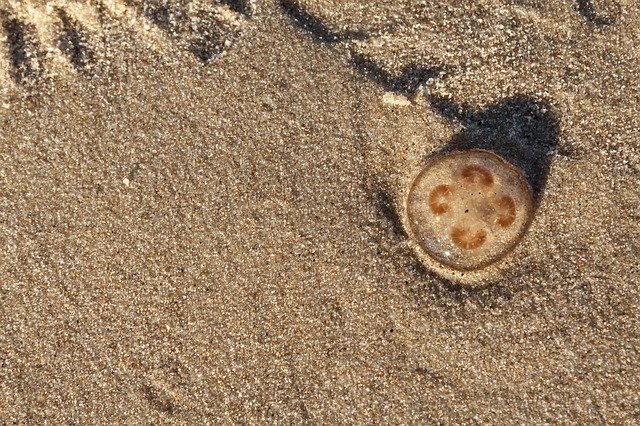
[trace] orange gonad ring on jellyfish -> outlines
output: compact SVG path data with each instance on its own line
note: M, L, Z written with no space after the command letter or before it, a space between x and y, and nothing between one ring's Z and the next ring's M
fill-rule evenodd
M452 187L448 185L439 185L431 191L429 198L429 206L431 210L434 214L443 214L449 211L450 207L448 203L448 199L450 198L453 193Z
M462 170L461 175L463 181L469 185L479 185L483 187L489 187L493 185L493 176L490 170L482 166L475 164L467 166Z
M532 191L522 172L497 155L487 151L471 150L437 157L424 168L414 181L407 200L407 216L412 236L429 256L454 269L467 270L479 269L500 259L511 250L524 235L533 215Z
M476 249L482 246L486 242L487 232L483 229L472 230L463 226L457 225L452 228L451 234L451 238L454 244L461 248L469 250Z

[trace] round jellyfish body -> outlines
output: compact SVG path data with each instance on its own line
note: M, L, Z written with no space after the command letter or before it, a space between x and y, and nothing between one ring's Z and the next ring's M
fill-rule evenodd
M520 240L526 231L533 215L533 200L531 188L522 172L494 153L480 150L471 150L439 156L428 164L415 179L409 192L407 203L407 216L412 236L428 255L449 267L460 270L472 270L484 267L504 257Z

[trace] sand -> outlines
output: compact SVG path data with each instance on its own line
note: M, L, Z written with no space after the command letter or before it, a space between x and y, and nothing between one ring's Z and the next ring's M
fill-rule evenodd
M111 0L82 2L4 0L0 4L3 38L0 66L0 424L635 424L640 422L640 73L640 6L634 0L550 1L487 0L446 2L333 0L192 2ZM464 282L430 270L406 234L404 201L411 180L431 156L445 149L489 145L525 169L536 190L536 213L528 233L506 260Z

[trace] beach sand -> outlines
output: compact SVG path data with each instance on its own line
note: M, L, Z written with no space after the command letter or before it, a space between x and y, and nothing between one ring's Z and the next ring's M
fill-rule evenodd
M633 0L560 1L498 0L430 2L333 0L192 2L111 0L82 2L4 0L0 6L3 39L0 66L0 424L637 424L640 418L640 6ZM511 254L496 265L462 280L434 271L407 235L404 203L411 181L432 155L450 149L487 144L524 167L536 192L536 212L530 229Z

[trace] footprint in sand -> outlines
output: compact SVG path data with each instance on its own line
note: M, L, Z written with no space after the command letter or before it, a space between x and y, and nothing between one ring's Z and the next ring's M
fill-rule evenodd
M101 0L94 2L58 0L36 1L7 0L0 8L0 21L4 42L0 49L0 84L7 86L29 87L42 82L51 76L80 74L93 75L98 74L98 68L115 59L107 53L110 38L123 36L130 37L130 44L138 43L141 49L149 49L163 56L175 56L187 51L200 62L206 64L227 51L236 41L253 13L253 7L250 0L184 1Z

